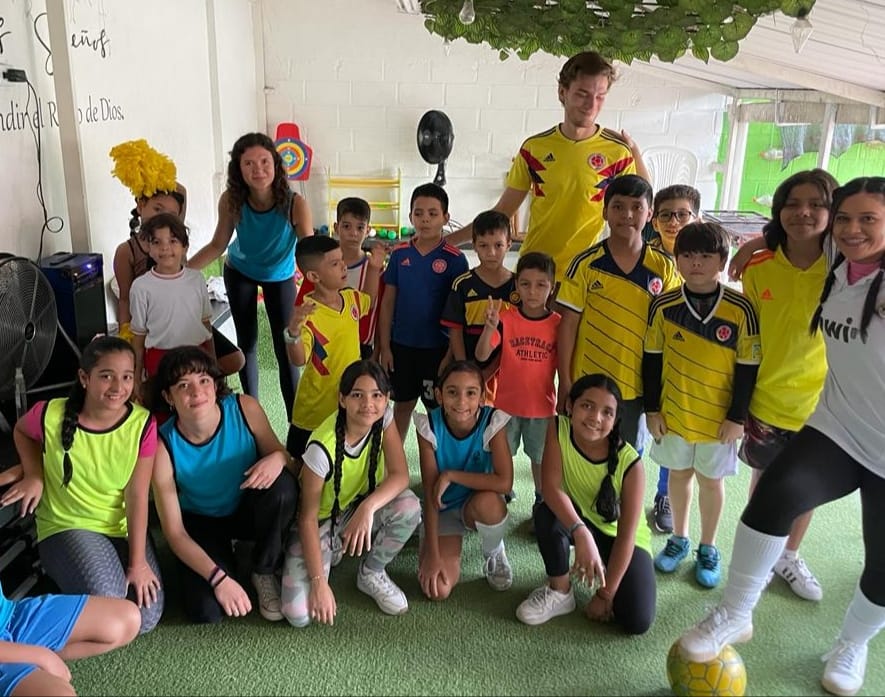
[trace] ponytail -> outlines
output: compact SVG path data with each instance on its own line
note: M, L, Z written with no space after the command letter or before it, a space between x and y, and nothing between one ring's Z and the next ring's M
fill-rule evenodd
M813 315L809 328L810 335L814 335L819 330L823 306L829 296L835 280L835 272L837 268L844 260L844 256L840 253L838 253L826 278L819 302L818 306Z
M883 273L885 273L885 255L880 261L880 267L870 285L865 299L861 317L860 330L860 334L863 341L866 342L868 335L868 328L873 316L877 311L878 296L882 285Z
M620 516L620 504L614 487L613 478L619 463L619 450L621 445L620 430L620 418L615 423L608 437L609 444L607 464L607 472L602 482L594 504L597 512L602 518L604 522L609 523L617 521Z
M67 487L73 477L73 466L69 451L72 447L78 426L78 417L84 406L86 392L85 387L78 381L76 381L65 403L61 429L61 441L64 452L63 459L63 473L62 486Z
M141 222L139 213L137 208L133 208L130 213L131 217L129 222L130 234L132 236L137 236L139 231Z
M341 407L339 407L335 425L335 452L331 475L333 480L334 499L331 511L331 523L330 534L334 538L336 524L340 511L340 494L345 442L345 429L346 411Z

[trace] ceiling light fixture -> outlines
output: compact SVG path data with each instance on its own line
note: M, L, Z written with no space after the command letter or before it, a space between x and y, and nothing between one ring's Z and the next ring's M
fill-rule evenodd
M475 20L476 16L473 0L464 0L463 5L458 15L459 19L463 24L468 25L472 24Z
M809 11L805 10L801 10L798 14L796 19L790 29L794 49L797 54L801 52L812 34L814 30L813 26L807 17Z

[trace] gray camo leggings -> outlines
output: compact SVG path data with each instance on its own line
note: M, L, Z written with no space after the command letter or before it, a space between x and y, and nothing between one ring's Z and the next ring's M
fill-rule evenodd
M394 559L414 532L421 520L421 503L411 489L407 489L375 513L373 524L373 537L371 550L363 557L363 564L371 571L381 571ZM297 529L294 526L286 549L282 580L282 611L287 620L295 627L306 627L310 622L308 603L310 584ZM324 572L328 579L331 567L340 562L341 546L340 534L356 508L352 505L342 513L336 526L335 541L331 535L331 521L327 520L319 526L320 543Z
M80 529L75 529L56 533L38 543L38 550L42 566L63 594L87 594L107 597L135 599L134 592L127 588L126 573L129 552L127 539L107 536L103 534ZM148 535L146 554L147 562L161 583L156 602L149 607L141 607L141 634L148 632L159 622L164 606L164 595L160 570L152 541Z

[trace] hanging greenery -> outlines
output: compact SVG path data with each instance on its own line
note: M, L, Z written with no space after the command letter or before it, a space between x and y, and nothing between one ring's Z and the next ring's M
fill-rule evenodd
M610 58L630 63L634 60L647 61L654 56L664 62L672 62L689 51L698 59L708 63L710 57L726 62L738 55L739 41L747 35L759 17L779 11L790 17L805 16L814 6L815 0L658 0L654 2L630 2L626 0L473 0L475 20L467 25L458 17L467 0L424 0L422 4L427 30L450 41L461 39L477 44L485 42L497 50L502 61L514 53L523 60L538 51L560 56L570 56L584 50L594 50Z

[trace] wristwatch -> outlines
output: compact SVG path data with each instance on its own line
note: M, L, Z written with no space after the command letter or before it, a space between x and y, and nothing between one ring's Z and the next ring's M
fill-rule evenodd
M285 343L290 344L299 344L302 340L300 335L292 335L287 326L283 331L283 335Z

